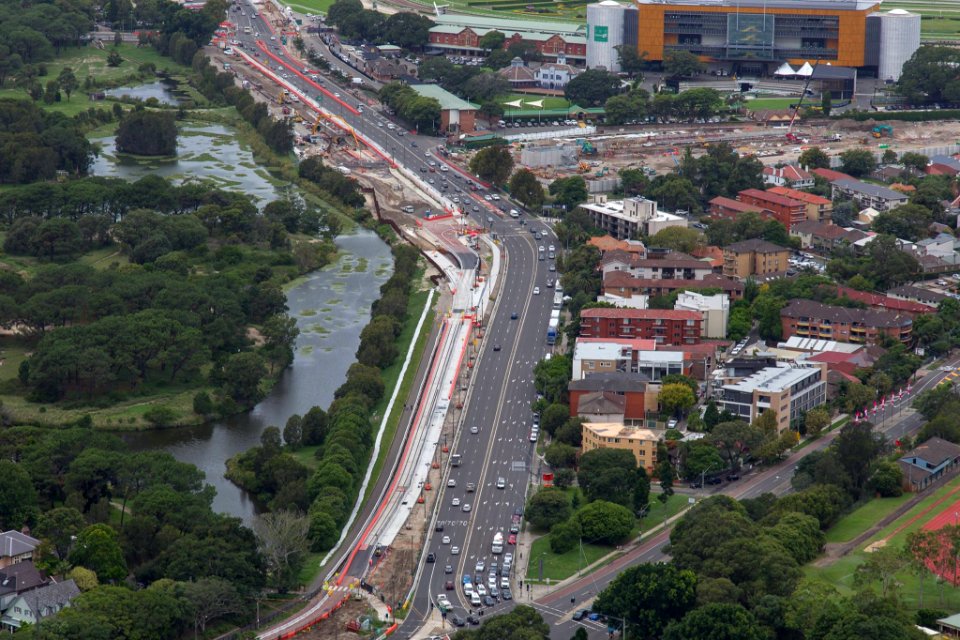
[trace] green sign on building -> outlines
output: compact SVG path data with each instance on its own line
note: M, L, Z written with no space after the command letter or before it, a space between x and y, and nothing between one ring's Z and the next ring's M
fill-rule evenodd
M609 27L605 26L594 26L594 42L608 42L608 37Z

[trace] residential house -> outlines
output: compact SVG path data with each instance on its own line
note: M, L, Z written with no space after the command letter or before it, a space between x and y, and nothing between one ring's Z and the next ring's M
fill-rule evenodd
M789 268L790 249L756 238L734 243L724 247L724 260L723 275L743 279L758 275L785 273Z
M825 254L830 254L835 250L866 237L866 233L856 229L841 227L828 222L821 222L810 220L794 226L790 231L791 236L799 238L802 248L811 250Z
M911 185L898 182L890 184L890 189L902 193L907 194L908 196L916 191L916 187L912 185Z
M765 166L763 169L763 179L766 184L781 187L793 187L797 189L809 188L814 186L814 180L813 175L798 167L791 165L785 165L781 167L771 166Z
M826 168L818 168L809 171L816 176L822 177L831 183L837 180L845 180L843 179L856 180L848 174L830 169Z
M49 580L37 569L32 561L23 561L0 570L0 617L6 611L18 595L48 584Z
M791 188L778 186L768 189L769 192L806 203L806 213L808 221L820 221L830 223L833 205L831 200L812 193Z
M410 86L417 94L423 97L436 99L440 106L440 127L442 131L449 133L470 133L475 131L478 106L460 98L436 84L418 84Z
M646 428L632 427L626 426L621 423L596 423L586 422L583 426L582 449L584 453L597 449L618 449L627 450L634 454L638 467L643 467L648 473L652 473L656 465L657 447L661 437L659 433Z
M939 154L928 157L930 163L943 165L949 167L955 171L960 173L960 160L957 156L950 155Z
M710 264L713 272L718 274L722 273L723 261L723 249L717 246L707 245L698 245L689 253L694 257Z
M674 279L643 279L634 277L627 271L615 271L604 272L603 281L603 293L626 297L637 295L658 296L666 296L677 290L719 289L733 301L743 299L744 289L743 283L725 276L713 274L697 281Z
M960 174L960 169L941 163L932 162L925 168L925 173L928 175L945 175L953 177Z
M826 403L826 366L812 365L776 366L762 369L738 382L722 385L720 407L740 418L752 423L765 411L773 411L777 418L778 431L782 432L798 425L807 411Z
M8 607L0 620L0 628L14 632L25 625L35 625L43 619L54 615L70 605L71 601L79 595L80 591L73 579L57 583L53 583L18 594Z
M960 446L938 437L932 437L921 444L917 445L898 460L904 476L904 486L906 490L914 492L921 492L955 469L960 462Z
M664 229L677 226L686 228L687 220L682 216L659 211L656 202L639 197L628 198L624 200L609 201L603 196L594 198L594 202L582 204L578 208L589 216L593 225L618 239L635 238L641 236L652 236Z
M4 569L12 565L32 559L34 551L40 543L39 540L19 531L13 530L0 533L0 570Z
M805 202L771 192L757 189L745 189L738 193L737 199L744 203L760 207L771 212L774 219L778 220L789 231L793 225L807 219L807 207Z
M621 251L630 254L634 254L641 258L646 256L646 248L643 243L637 240L619 240L609 235L603 236L595 236L588 239L587 244L596 247L600 252L602 257L611 251Z
M937 257L947 261L952 261L955 256L955 245L956 239L953 235L946 233L940 233L936 237L930 238L924 238L916 243L919 252L924 255L928 255Z
M615 271L626 272L635 277L647 279L667 279L700 280L713 274L713 269L711 264L680 252L664 251L654 251L652 247L646 254L630 253L616 249L605 253L601 259L601 270L604 275Z
M884 212L906 203L908 199L907 195L879 185L870 184L857 180L842 179L831 182L832 188L832 198L845 197L852 198L860 207L870 207L880 212Z
M696 344L701 342L702 315L693 311L592 308L582 310L580 316L580 333L581 337L608 338L641 338L653 340L658 344Z
M625 371L594 372L568 384L570 415L594 422L616 422L642 425L648 413L655 413L658 409L658 399L661 387L659 383L653 382L643 374Z
M942 302L951 296L914 285L903 285L889 290L885 293L891 297L898 299L916 302L934 307L938 306Z
M580 380L599 373L622 372L641 374L649 381L658 382L665 376L673 374L693 375L693 361L683 352L659 347L653 340L641 339L607 338L591 338L579 337L575 343L571 380Z
M782 335L785 339L794 336L832 340L865 344L877 344L883 336L889 336L906 344L910 343L912 336L912 318L908 315L885 311L865 309L856 309L824 304L815 301L803 299L794 299L781 310Z

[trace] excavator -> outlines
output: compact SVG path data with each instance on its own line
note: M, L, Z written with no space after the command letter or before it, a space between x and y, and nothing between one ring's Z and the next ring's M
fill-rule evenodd
M889 137L893 138L893 127L890 125L878 125L872 128L871 134L874 138Z

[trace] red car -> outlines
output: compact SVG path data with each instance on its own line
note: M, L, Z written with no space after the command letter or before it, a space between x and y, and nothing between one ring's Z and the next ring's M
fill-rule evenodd
M449 580L445 582L445 590L450 591L454 590L455 588L453 581Z
M510 534L508 540L508 544L511 545L516 545L517 539L517 538L516 534Z

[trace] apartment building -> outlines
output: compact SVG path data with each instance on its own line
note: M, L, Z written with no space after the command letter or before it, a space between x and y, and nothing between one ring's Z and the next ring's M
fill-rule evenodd
M903 193L881 186L850 179L840 179L831 182L832 190L832 198L845 197L853 199L860 207L871 208L879 212L887 211L908 202L909 197Z
M794 299L781 310L782 334L783 340L795 336L864 344L877 344L883 336L889 336L904 343L910 343L912 336L912 318L906 314L870 309L857 309L824 304L810 300Z
M702 288L707 289L719 289L732 300L743 299L744 289L743 283L725 276L713 274L697 281L670 279L644 279L635 277L628 272L622 271L604 272L603 283L603 293L626 298L638 295L655 296L662 296L670 294L677 290L686 290Z
M802 202L806 205L806 217L808 221L819 221L830 222L831 218L833 205L832 200L804 191L798 189L785 186L776 186L768 189L768 192Z
M776 414L779 432L796 427L805 413L811 409L825 404L827 400L826 365L809 365L777 366L764 368L735 383L723 385L721 389L721 408L751 423L765 411L770 410Z
M812 175L803 169L792 165L785 165L781 167L773 166L765 166L762 171L764 183L779 187L795 187L799 189L814 187L814 179Z
M745 204L758 206L771 212L773 218L781 222L788 231L791 229L792 225L806 220L806 204L801 201L774 193L757 189L745 189L738 193L737 199Z
M627 450L633 453L638 467L644 467L648 473L652 473L656 465L657 446L661 436L656 432L649 429L626 426L620 423L587 423L583 425L582 449L584 453L597 449L616 449Z
M656 202L640 197L629 198L624 200L610 201L600 196L594 202L582 204L579 208L589 216L594 226L618 239L636 238L640 236L652 236L664 229L675 226L686 227L688 222L684 217L658 210Z
M594 422L617 422L642 425L648 413L655 413L658 409L658 402L661 385L642 374L625 371L609 371L600 373L593 373L582 378L573 380L568 384L570 415Z
M723 294L718 294L706 296L696 292L683 291L678 295L674 310L693 311L701 314L703 320L702 325L703 337L710 338L725 338L730 310L729 298Z
M590 338L642 338L652 340L657 344L668 344L673 345L696 344L701 341L702 315L693 311L628 309L624 308L594 308L582 310L581 317L580 336Z
M724 255L723 275L743 279L758 275L766 275L786 272L789 268L790 249L757 238L730 244L723 249Z

